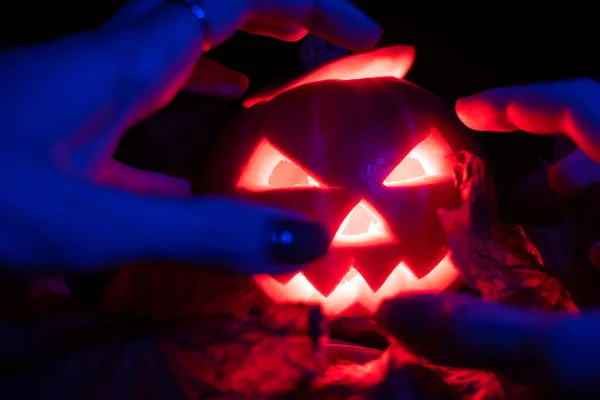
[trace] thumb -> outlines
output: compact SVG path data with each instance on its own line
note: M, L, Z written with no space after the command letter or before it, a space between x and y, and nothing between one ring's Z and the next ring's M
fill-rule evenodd
M525 311L496 304L483 302L463 295L439 295L416 294L402 297L384 302L377 314L378 322L411 350L439 365L492 370L517 380L529 382L538 380L547 370L544 364L545 360L540 350L545 335L556 321L557 315Z
M322 226L295 215L237 200L214 197L204 197L180 199L139 197L126 193L105 189L90 188L80 192L77 210L82 212L71 216L70 236L71 250L80 254L77 263L99 267L120 262L136 261L144 259L159 259L197 262L207 266L224 267L248 274L290 272L324 255L330 245L330 236Z
M530 384L548 398L596 399L600 389L600 315L592 311L581 316L520 309L499 304L487 303L465 295L437 295L416 294L389 300L383 304L376 317L389 332L418 354L426 357L438 365L490 370L522 383Z
M548 172L548 180L553 190L562 195L571 195L595 183L600 182L600 165L587 156L582 150L577 149L559 161L550 168Z

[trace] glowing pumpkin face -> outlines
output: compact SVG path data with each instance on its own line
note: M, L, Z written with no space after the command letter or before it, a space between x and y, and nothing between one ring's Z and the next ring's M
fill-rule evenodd
M217 156L220 191L234 192L254 201L302 213L326 225L334 235L328 256L309 265L301 273L256 276L256 282L271 299L277 302L320 302L326 315L372 313L383 299L410 291L443 291L457 279L458 273L450 261L446 235L436 210L456 206L459 200L454 180L455 153L462 150L474 151L468 139L452 112L436 97L420 88L401 79L412 64L414 53L412 48L397 46L346 58L330 64L280 90L254 97L245 103L248 108L230 130L224 152Z

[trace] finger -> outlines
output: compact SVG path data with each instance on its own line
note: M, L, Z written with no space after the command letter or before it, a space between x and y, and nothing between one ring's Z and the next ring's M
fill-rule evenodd
M310 83L333 79L348 80L378 77L394 77L400 80L408 73L415 59L415 49L410 46L394 46L375 50L369 53L352 55L333 61L318 69L282 87L272 88L254 95L246 99L243 104L247 108L264 101L268 101L277 95L297 87Z
M578 149L551 166L548 172L548 180L552 189L556 192L562 195L571 195L595 183L600 182L600 165L592 160L582 151Z
M301 25L315 35L340 46L357 51L365 51L373 48L379 41L382 34L381 28L350 2L345 0L295 0L291 1L273 0L257 0L255 11L252 19L258 22L273 25L297 26Z
M468 127L477 130L499 131L504 132L520 130L538 134L567 134L593 161L600 162L600 114L597 109L600 98L600 86L593 80L583 78L566 81L492 89L457 101L456 110L459 117Z
M345 48L359 52L369 50L375 47L378 43L383 32L381 28L372 20L350 2L346 0L322 0L316 2L316 8L310 16L306 26L314 35Z
M600 268L600 240L599 240L591 247L589 253L590 259L596 268Z
M184 88L185 91L204 95L217 97L230 100L240 98L246 91L249 84L248 78L243 74L228 68L206 57L202 57L198 62L195 69Z
M80 205L63 219L70 237L69 245L81 259L76 259L76 263L88 268L146 259L159 259L200 263L206 266L224 267L250 274L261 273L290 272L325 254L330 242L329 235L321 225L303 219L298 215L290 214L240 201L213 197L203 198L174 199L139 197L116 191L96 189L92 187L85 186L75 188Z
M61 52L78 55L72 58L77 61L70 67L85 70L82 74L71 74L55 81L70 81L71 85L63 86L63 96L68 96L73 105L67 108L63 102L60 108L71 110L70 117L80 126L70 129L62 129L61 132L75 132L75 134L61 140L54 150L55 158L65 170L93 170L113 153L123 133L134 123L163 107L175 96L189 78L202 51L203 40L201 23L187 9L171 4L163 4L144 13L143 17L135 18L133 12L122 18L122 24L130 18L135 19L122 29L105 29L90 34L88 42L63 48ZM93 48L93 57L81 57L84 45ZM82 102L78 93L81 87L85 87L89 94ZM113 68L106 67L101 61L105 63L111 61Z
M109 19L103 26L103 28L111 29L121 27L125 27L132 23L164 2L164 0L129 0L118 9L116 13L112 15Z
M97 184L124 190L131 193L142 195L149 195L173 197L185 197L189 195L191 188L190 183L183 179L173 177L155 172L139 170L128 166L111 159L99 170L93 180Z
M456 295L419 295L402 296L384 303L377 314L378 321L392 334L416 353L426 357L436 364L470 368L489 369L521 380L530 378L529 373L540 369L544 361L538 351L545 333L552 327L556 320L556 316L524 311L495 304L482 302L466 296Z
M242 30L248 33L258 35L275 38L281 40L289 42L295 42L304 38L308 32L308 30L302 27L284 26L279 26L259 23L254 21L250 21L242 27Z

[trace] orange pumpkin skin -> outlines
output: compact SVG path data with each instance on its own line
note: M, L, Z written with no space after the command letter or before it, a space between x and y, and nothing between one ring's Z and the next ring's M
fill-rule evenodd
M255 280L267 296L275 302L318 302L327 315L371 314L383 299L411 291L439 292L449 287L459 276L450 259L446 236L436 209L456 207L459 201L454 181L455 154L462 151L479 154L479 148L457 119L453 111L434 95L400 78L409 69L414 53L411 48L397 46L346 58L328 65L282 90L250 99L246 104L250 106L233 124L223 138L223 145L214 154L212 165L213 179L208 185L213 191L241 196L250 200L299 212L326 225L334 236L330 251L326 257L309 265L300 273L281 276L258 275ZM401 73L387 73L380 65L397 72L398 59L410 59Z

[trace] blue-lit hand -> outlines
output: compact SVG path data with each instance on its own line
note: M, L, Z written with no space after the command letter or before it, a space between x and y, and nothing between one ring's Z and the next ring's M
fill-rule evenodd
M506 132L520 130L536 134L549 135L563 134L569 137L579 148L556 163L548 171L549 184L558 194L571 195L593 184L600 182L600 85L594 80L583 78L566 81L500 88L487 91L459 100L456 105L456 111L461 120L469 127L476 130ZM600 240L590 250L590 258L595 265L600 268Z
M160 0L131 0L101 28L56 41L0 53L2 89L0 121L0 181L3 191L0 201L0 265L30 271L48 270L87 271L125 261L142 260L148 258L199 261L221 264L246 273L287 271L324 254L329 244L328 235L321 226L277 210L222 198L188 198L189 184L183 180L131 168L113 160L112 155L126 129L164 106L187 84L189 90L228 98L239 97L248 84L244 76L202 57L207 31L211 47L217 46L239 29L289 40L300 39L308 30L338 44L359 50L373 48L382 33L377 26L346 0L205 0L203 6L207 22L200 21L186 6ZM291 236L291 243L280 241Z

